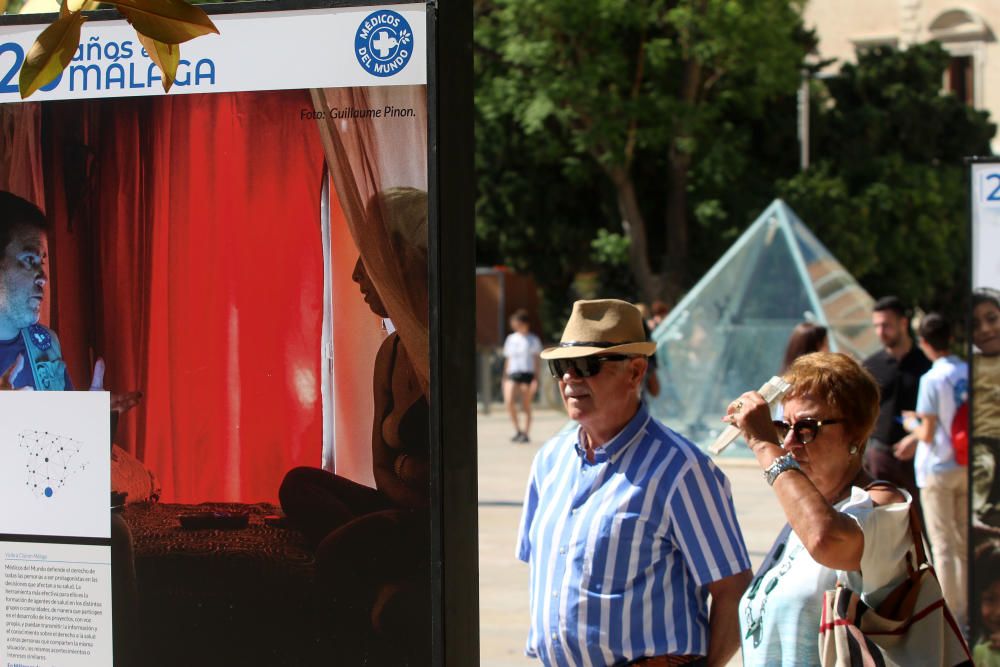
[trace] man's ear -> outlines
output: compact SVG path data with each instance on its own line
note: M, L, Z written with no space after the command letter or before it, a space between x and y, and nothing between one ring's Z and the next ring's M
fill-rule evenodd
M648 365L648 357L639 356L632 359L629 364L631 373L630 378L635 384L640 385L645 375Z

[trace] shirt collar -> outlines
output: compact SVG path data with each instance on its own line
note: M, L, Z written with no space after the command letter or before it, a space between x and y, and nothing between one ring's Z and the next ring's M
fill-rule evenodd
M649 418L648 409L644 401L640 401L637 412L621 430L610 440L600 447L594 449L594 464L599 464L617 458L633 442L642 431ZM582 426L578 428L575 446L577 453L585 463L589 463L586 457L586 448L582 445L583 431Z

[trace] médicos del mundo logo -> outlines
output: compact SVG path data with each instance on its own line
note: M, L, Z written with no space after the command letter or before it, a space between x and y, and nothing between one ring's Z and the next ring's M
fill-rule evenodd
M355 41L355 53L359 63L370 74L381 77L391 76L402 70L408 63L413 51L413 34L409 24L399 13L387 9L377 11L367 16L357 30Z

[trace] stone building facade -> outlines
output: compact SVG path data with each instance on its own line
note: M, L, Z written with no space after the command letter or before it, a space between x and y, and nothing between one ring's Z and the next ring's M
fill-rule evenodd
M841 62L853 60L857 51L876 46L889 46L901 48L931 40L938 40L951 55L951 61L941 86L977 108L989 111L993 122L1000 122L1000 47L994 31L1000 24L1000 0L850 0L808 0L804 15L806 26L815 30L819 40L818 50L821 59L834 58ZM839 67L836 63L830 69Z

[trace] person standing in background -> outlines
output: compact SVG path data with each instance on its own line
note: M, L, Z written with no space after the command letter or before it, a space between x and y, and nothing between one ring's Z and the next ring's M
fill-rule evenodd
M539 338L530 331L530 317L526 309L518 309L512 315L509 322L512 333L507 336L503 349L504 360L503 381L503 391L504 401L515 429L515 435L511 438L512 442L525 443L530 442L530 432L532 416L532 404L538 388L538 377L540 368L539 353L543 350ZM524 412L524 428L521 429L518 408Z
M904 427L915 434L919 440L916 445L897 448L896 456L903 460L914 457L916 482L921 491L926 529L931 543L934 565L939 577L945 599L961 626L966 622L967 598L967 567L968 481L967 466L957 461L951 435L955 415L968 398L969 365L949 352L950 325L940 314L930 312L921 322L919 328L919 347L932 361L932 367L920 380L915 413L905 412Z
M650 331L655 330L659 325L666 318L670 311L670 307L664 302L660 300L656 300L651 304L652 318L646 323L649 327Z
M802 322L795 327L788 340L780 374L784 373L798 357L815 352L828 352L830 348L827 327L810 322Z
M930 369L931 363L926 356L914 343L910 333L910 320L900 300L894 296L880 298L874 305L872 322L884 349L867 358L863 365L875 377L880 389L880 409L871 438L865 451L865 466L872 478L887 481L908 491L919 510L920 504L912 457L902 460L896 452L912 451L916 441L916 435L905 431L902 425L902 411L915 409L920 377Z
M643 398L647 403L651 403L653 399L659 396L660 392L660 385L659 378L657 373L658 363L655 352L648 359L648 365L646 375L643 386ZM651 334L652 330L655 325L649 307L643 303L634 304L642 316L643 326L647 339L651 339Z

